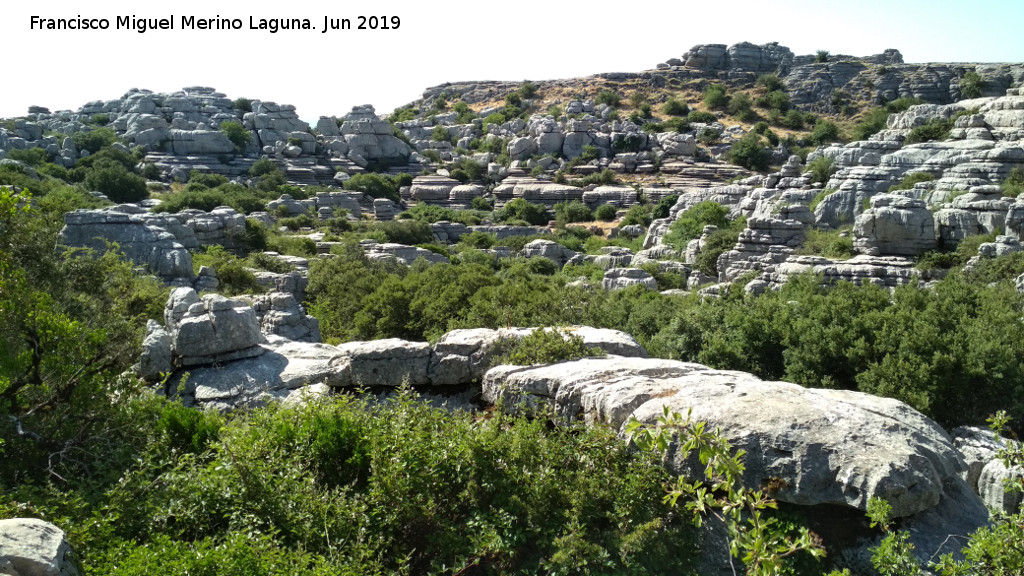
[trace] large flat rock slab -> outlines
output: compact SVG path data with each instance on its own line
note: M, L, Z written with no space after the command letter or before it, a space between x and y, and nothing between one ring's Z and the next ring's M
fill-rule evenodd
M781 501L804 505L839 504L866 510L868 498L880 497L892 504L895 516L909 516L938 505L946 483L958 481L964 461L940 426L902 402L850 391L810 389L789 383L763 381L747 373L712 369L701 365L667 360L636 358L596 358L536 367L499 366L486 373L483 383L483 399L511 411L553 410L556 420L563 423L581 419L621 427L632 417L653 426L666 407L716 428L738 449L746 450L746 485L763 486L773 479L782 479L782 488L773 495ZM686 473L690 464L672 449L667 464L674 473Z

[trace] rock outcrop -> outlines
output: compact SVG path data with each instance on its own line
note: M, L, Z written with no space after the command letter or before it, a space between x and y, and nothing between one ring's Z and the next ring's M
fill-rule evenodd
M0 573L16 576L77 576L81 574L74 554L63 531L49 522L32 518L11 518L0 520Z

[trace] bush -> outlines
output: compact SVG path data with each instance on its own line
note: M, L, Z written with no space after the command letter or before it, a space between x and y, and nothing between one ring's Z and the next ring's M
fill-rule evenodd
M763 74L757 78L755 84L763 89L767 93L784 90L784 85L776 74Z
M689 106L684 102L674 99L668 99L662 107L662 112L667 115L671 116L684 117L689 113Z
M908 174L902 181L889 187L888 192L893 192L903 190L912 190L917 183L933 181L935 176L926 172L913 172L915 173Z
M679 195L675 194L670 194L670 195L663 197L654 208L650 216L655 219L670 217L670 211L677 201L678 201Z
M6 154L8 159L19 161L29 166L37 167L49 161L49 156L45 150L41 148L30 148L26 149L9 149Z
M99 152L103 148L112 145L116 140L116 133L112 130L108 128L97 128L92 130L76 132L71 135L72 140L79 151L85 150L92 154Z
M825 156L820 156L812 161L807 165L807 171L812 172L811 182L818 183L823 185L827 183L829 179L836 171L833 159Z
M815 58L815 63L825 63L829 62L830 52L826 50L817 50Z
M481 211L489 212L493 210L493 204L484 197L480 196L472 198L471 202L471 206L474 210Z
M464 224L468 226L474 226L480 224L482 220L481 215L475 212L466 210L457 210L446 208L440 206L423 203L418 203L411 208L399 214L398 218L419 220L429 224L445 220L451 222L455 222Z
M934 116L925 124L912 128L905 139L905 144L920 143L934 141L942 141L948 139L952 128L952 121Z
M980 97L985 86L985 83L977 72L972 70L965 73L960 79L959 85L960 87L960 95L962 99L968 99Z
M840 140L839 129L838 125L833 122L823 119L819 119L815 122L813 131L809 138L812 143L816 145L822 145Z
M373 198L387 198L397 203L401 201L399 193L399 182L394 178L387 175L372 173L364 173L354 175L348 180L344 182L343 187L347 190L351 190L361 192Z
M721 84L714 83L705 88L703 95L703 101L705 106L710 109L723 109L729 104L730 98L727 93L726 87Z
M253 177L258 177L280 171L276 164L270 159L263 158L253 163L249 169L248 174Z
M770 161L770 155L768 151L761 142L760 136L754 133L747 133L737 141L733 143L730 152L730 161L734 164L753 170L765 170L769 167Z
M216 271L219 284L217 291L226 296L232 296L242 294L260 293L265 290L258 282L253 272L246 268L246 263L227 251L220 245L206 246L202 252L195 253L193 257L193 265L197 270L201 266L209 266Z
M728 209L714 201L704 201L693 206L680 214L676 220L670 225L668 233L664 237L663 242L672 246L678 250L684 250L690 241L700 237L705 226L712 225L722 228L728 225Z
M200 172L196 170L191 170L189 177L188 184L200 184L209 188L215 188L224 184L228 184L229 180L225 176L217 174L211 174Z
M617 108L620 106L622 98L618 93L610 91L602 91L597 94L596 101L597 104L605 104L613 108Z
M871 110L865 116L853 129L853 140L865 140L874 134L886 128L889 112L885 107L879 107Z
M243 153L252 140L252 132L246 129L240 122L234 121L227 121L220 124L220 131L224 133L233 144L239 153Z
M502 344L505 353L498 359L497 364L527 365L540 364L548 364L579 359L584 357L605 356L604 351L598 348L585 346L583 338L566 330L541 328L534 331L522 338L515 338Z
M608 222L612 221L616 218L617 211L616 207L609 204L605 204L598 207L594 213L597 220Z
M235 99L232 103L232 108L240 111L244 113L252 112L252 102L249 98L240 97Z
M727 107L729 113L744 122L753 122L757 120L757 114L751 109L752 103L751 98L745 93L738 93L729 100Z
M1011 197L1016 197L1024 193L1024 167L1019 166L1012 169L1007 179L1002 184L1002 188L1004 196Z
M720 134L718 130L708 127L700 130L695 139L700 143L706 146L712 146L719 143L720 139Z
M161 203L151 210L155 212L175 213L187 209L196 209L206 211L210 211L219 206L229 206L244 214L264 210L267 201L272 198L260 194L259 192L234 183L229 183L210 190L203 187L199 189L190 189L164 197Z
M691 110L687 116L688 123L700 123L709 124L717 121L717 116L709 112L697 110Z
M450 137L449 132L445 126L438 125L433 128L431 135L431 140L439 142L450 142Z
M836 260L844 260L850 258L854 255L852 234L848 228L839 230L827 231L815 228L811 228L807 230L803 246L798 250L799 254L817 255ZM841 235L845 232L845 236Z
M556 203L554 209L557 220L560 226L569 223L593 221L593 215L588 207L580 201L572 200L573 201Z
M547 210L541 205L531 203L521 198L516 198L504 204L504 207L494 212L494 220L497 222L506 222L514 220L524 221L532 225L541 226L547 225L551 218Z
M619 224L620 227L628 225L638 225L646 228L651 224L653 207L649 205L635 204L627 209L626 215L622 219ZM667 217L668 213L666 209L665 216L659 217ZM659 207L662 205L659 202Z
M126 203L137 202L144 199L149 195L145 179L127 170L119 163L104 159L92 166L85 178L85 185L91 190L95 190L103 193L115 203Z

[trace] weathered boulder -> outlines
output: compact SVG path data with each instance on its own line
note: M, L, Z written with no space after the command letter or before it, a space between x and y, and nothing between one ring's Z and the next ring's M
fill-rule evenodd
M0 570L13 576L77 576L81 573L78 568L74 553L69 544L63 531L49 522L32 518L11 518L0 520Z
M527 328L495 329L480 328L476 329L457 329L444 334L433 347L434 355L429 366L429 375L432 385L454 385L480 381L486 372L495 365L509 343L523 338L540 328ZM581 338L585 346L598 348L609 354L632 357L647 357L646 351L630 335L617 330L596 328L585 326L569 326L561 329L567 335L574 335Z
M106 251L108 242L116 242L126 258L141 266L145 266L154 274L166 279L184 278L190 281L193 277L191 256L172 234L162 229L146 224L144 218L138 215L111 211L79 209L64 215L65 225L60 234L60 242L66 246L89 248L100 254Z
M893 255L914 256L935 248L936 242L933 216L922 201L896 195L884 194L871 197L871 208L857 217L854 227L854 249L861 253L873 255Z
M190 305L185 313L170 332L172 348L182 366L213 363L220 357L238 358L263 353L258 346L262 339L255 311L243 303L229 299L217 294L209 294L202 297L201 301Z
M305 310L291 292L274 292L248 297L238 297L239 301L247 301L254 309L261 332L267 335L274 334L293 341L308 342L321 342L319 320L312 316L306 314Z
M540 404L552 408L557 422L565 423L583 419L620 427L632 417L653 426L665 407L685 415L692 410L692 418L720 431L736 449L746 450L744 483L760 487L772 479L783 480L774 496L781 501L804 505L839 504L865 510L870 497L880 497L892 504L894 516L903 518L938 505L946 483L956 481L965 464L941 427L903 403L852 391L810 389L784 382L767 382L742 372L715 370L701 365L660 359L609 358L589 359L537 367L498 366L484 375L483 398L491 404L502 400L509 410L530 410ZM675 449L668 451L668 467L677 474L692 471L690 462L680 460Z
M370 387L380 386L398 387L404 384L415 386L429 383L428 373L432 352L429 344L422 342L411 342L395 338L363 342L352 342L339 345L337 349L350 360L352 385Z
M552 261L560 268L564 266L569 260L576 256L575 252L553 241L541 239L537 239L530 242L524 246L522 253L523 257L541 257L546 258Z
M405 265L410 265L418 259L423 259L432 264L441 263L448 263L449 259L445 256L423 248L394 243L379 243L369 240L363 240L361 244L367 257L372 260L381 260L394 259Z
M637 268L613 268L605 272L602 283L602 287L606 290L612 291L627 288L634 285L642 285L651 290L657 290L657 282L647 271Z

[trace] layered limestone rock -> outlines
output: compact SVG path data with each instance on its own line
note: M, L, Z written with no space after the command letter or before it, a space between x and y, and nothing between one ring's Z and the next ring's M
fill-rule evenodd
M274 292L248 297L240 297L239 300L248 302L252 307L256 315L260 331L267 335L277 335L292 341L305 342L321 342L321 336L319 322L315 317L307 315L304 308L291 292Z
M147 267L150 272L168 281L181 279L190 282L194 276L191 257L186 248L176 241L175 236L165 230L147 224L145 218L138 215L111 211L80 210L64 214L65 225L60 234L60 244L74 248L88 248L102 255L107 249L108 243L116 243L127 259L138 265Z
M412 151L409 146L393 135L393 129L390 123L377 117L373 106L366 105L353 107L352 111L345 117L340 129L349 150L346 157L363 167L374 161L401 164L407 163Z
M665 407L684 415L692 410L692 418L720 431L736 448L746 450L745 484L758 487L774 477L783 481L774 496L780 501L803 505L838 504L866 510L868 498L879 497L890 503L897 518L924 512L940 503L946 484L958 481L965 464L942 428L902 402L850 391L811 389L784 382L767 382L745 373L710 369L700 365L667 360L626 358L588 359L540 367L500 366L489 371L483 380L484 400L514 411L551 409L557 422L566 423L581 420L601 422L620 429L631 417L653 426ZM668 464L673 473L691 472L693 463L680 457L676 448L668 450Z
M776 266L774 270L765 274L763 278L773 287L780 287L796 276L811 274L821 277L823 285L830 285L842 281L858 284L868 283L887 288L893 288L918 281L919 273L914 267L914 262L903 257L859 255L849 259L837 261L818 256L789 256L786 261Z
M522 251L522 256L527 258L534 257L542 257L552 261L560 268L562 267L577 255L577 253L553 241L541 239L537 239L532 241L525 245Z
M614 268L606 271L602 282L602 287L606 290L611 291L623 289L636 285L641 285L651 290L657 290L657 283L653 276L645 270L637 268Z
M804 223L794 219L787 219L752 217L747 220L747 227L740 233L736 244L733 249L724 253L718 258L717 267L720 281L731 281L751 270L763 270L766 263L777 264L783 262L804 240ZM687 261L691 259L688 246ZM698 240L697 251L701 248ZM692 263L696 263L695 257Z
M1020 509L1022 501L1022 493L1017 490L1007 490L1007 482L1019 483L1024 476L1024 468L1017 466L1008 469L999 457L1000 452L1007 449L1019 449L1019 443L996 435L992 431L971 427L960 427L953 430L951 434L955 446L961 453L967 465L961 476L989 508L1009 514L1017 513Z
M854 249L859 253L873 255L892 255L915 256L936 247L936 237L932 213L926 207L923 201L896 195L885 194L871 197L871 208L857 217L854 227Z
M447 257L423 248L394 243L380 243L370 240L364 240L360 243L367 257L372 260L384 260L393 259L405 265L412 265L417 259L422 259L432 264L451 262Z

